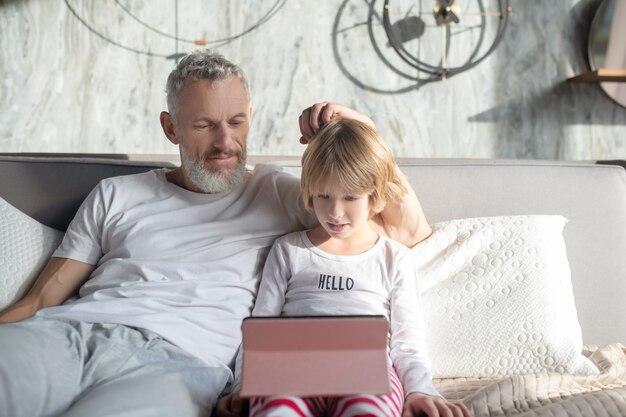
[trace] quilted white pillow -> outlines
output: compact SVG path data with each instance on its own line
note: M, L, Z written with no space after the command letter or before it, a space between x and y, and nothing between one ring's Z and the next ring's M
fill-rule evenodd
M63 233L40 223L23 213L8 203L0 197L0 310L21 298L30 287L56 247L60 244Z
M488 376L549 371L589 375L598 373L597 369L582 353L582 337L574 302L570 273L562 231L567 221L564 217L545 215L460 219L434 224L434 234L413 249L417 266L417 274L428 332L427 342L434 377L471 376Z

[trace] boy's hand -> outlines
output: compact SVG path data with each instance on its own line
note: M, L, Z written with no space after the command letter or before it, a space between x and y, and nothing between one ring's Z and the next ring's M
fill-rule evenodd
M320 128L327 124L330 120L334 118L358 120L375 128L374 122L366 115L350 108L337 103L321 102L313 105L305 109L299 117L299 123L301 136L300 143L307 144L311 138L318 132Z
M238 417L244 415L244 410L247 416L246 404L247 405L246 401L239 396L238 392L235 393L229 394L219 399L216 406L216 415L219 417Z
M461 403L451 403L443 398L422 393L414 392L406 396L404 406L402 417L415 417L425 415L432 417L471 417L471 414L465 405Z

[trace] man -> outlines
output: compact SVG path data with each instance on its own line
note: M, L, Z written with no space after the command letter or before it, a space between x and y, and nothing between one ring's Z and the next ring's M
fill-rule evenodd
M166 136L180 151L182 166L172 170L161 170L103 180L84 201L60 245L26 297L0 314L0 337L0 416L207 416L232 377L231 366L240 342L241 320L249 315L267 251L277 236L314 225L313 216L305 211L301 200L299 180L271 166L258 166L252 173L246 170L246 143L252 116L248 87L241 69L219 55L200 51L185 57L171 73L167 82L168 111L159 116ZM411 192L402 204L388 207L374 220L379 230L411 246L431 233L415 195ZM306 143L322 124L334 117L355 118L372 123L366 116L337 104L319 103L304 111L300 118L301 142ZM78 299L65 302L78 291Z

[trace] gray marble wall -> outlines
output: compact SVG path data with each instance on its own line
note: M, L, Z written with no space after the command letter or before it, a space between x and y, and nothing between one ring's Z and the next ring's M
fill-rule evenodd
M443 81L425 83L415 80L422 76L401 60L389 46L381 22L383 0L210 0L0 0L0 152L83 152L149 154L178 152L162 135L157 114L165 107L164 82L175 61L166 56L198 48L190 41L201 38L245 69L252 88L254 115L248 153L260 155L299 155L297 118L301 110L315 101L328 100L345 103L370 114L398 157L532 158L577 160L626 158L626 109L613 103L597 85L566 83L567 78L586 69L584 51L587 32L598 0L511 0L513 10L503 40L494 53L476 67ZM414 0L420 7L430 8L434 1Z

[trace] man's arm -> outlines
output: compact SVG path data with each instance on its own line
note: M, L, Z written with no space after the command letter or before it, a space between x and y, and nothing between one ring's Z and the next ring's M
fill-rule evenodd
M94 269L93 265L66 258L53 257L49 261L26 296L16 303L0 313L0 323L6 323L19 321L27 318L33 315L41 308L59 305L65 301L77 291L81 284L85 282Z
M426 217L416 194L403 173L398 168L398 174L407 191L402 200L394 203L388 203L381 212L374 216L371 221L374 225L375 230L411 248L431 235L432 230L426 219Z
M383 210L372 219L372 224L377 231L411 248L429 236L432 232L416 194L404 175L397 169L407 192L401 201L387 204ZM374 122L367 116L357 111L336 103L321 102L305 109L300 116L299 121L301 135L300 142L306 144L319 130L333 118L337 117L343 119L355 119L376 128Z

